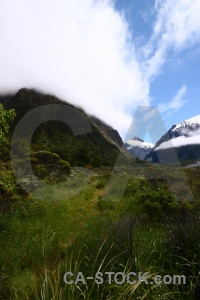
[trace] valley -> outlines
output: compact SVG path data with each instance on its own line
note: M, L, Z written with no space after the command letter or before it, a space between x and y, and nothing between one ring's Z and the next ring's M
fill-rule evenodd
M13 154L10 147L14 130L22 117L34 108L50 104L69 105L52 96L40 94L32 90L22 89L16 95L6 96L0 100L6 110L15 109L16 118L11 122L9 132L5 134L7 140L0 149L0 267L0 298L4 300L75 299L101 300L146 299L196 300L199 296L199 275L200 249L198 241L200 237L200 169L198 165L186 168L172 164L148 163L132 156L125 148L118 132L95 117L90 117L82 110L92 128L92 133L74 136L68 125L58 121L47 121L34 130L29 154L26 140L28 125L20 133L20 138L14 141ZM98 284L93 280L86 280L98 272L109 272L127 274L132 273L130 278L132 283L136 278L135 273L147 273L147 280L153 284L146 284L145 280L130 284L126 282L119 284L104 277L103 284ZM164 276L185 275L186 284L167 284L163 281L157 285L153 280L156 275ZM84 273L86 284L82 281L71 284L64 283L65 272L72 272L76 277L79 272ZM29 173L29 162L36 176Z

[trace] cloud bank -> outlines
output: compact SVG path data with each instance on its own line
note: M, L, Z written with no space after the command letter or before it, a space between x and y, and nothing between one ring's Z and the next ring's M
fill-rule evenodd
M190 131L186 129L185 129L181 132L188 135L186 136L180 136L176 138L174 138L168 141L164 142L160 145L154 149L155 151L167 149L174 147L179 147L183 146L190 145L200 144L200 128L195 131Z
M127 23L123 16L115 10L113 3L107 0L103 1L81 0L62 0L58 1L48 0L37 1L33 0L10 0L6 1L0 0L0 49L1 53L0 60L0 91L4 92L17 90L22 87L35 88L47 93L51 93L74 104L81 106L89 113L97 116L119 130L121 134L125 133L131 122L131 116L130 111L140 104L149 105L149 85L143 78L135 53L134 45L130 41L130 36Z
M200 0L179 0L175 1L169 0L156 0L154 8L155 21L151 38L145 45L139 45L134 40L134 31L131 36L129 25L124 16L117 11L114 4L114 0L64 0L57 1L51 0L0 0L0 93L15 92L22 87L35 88L45 93L51 93L62 99L83 107L89 113L97 116L118 130L121 135L125 136L131 122L133 112L138 105L147 105L151 104L150 93L150 83L159 73L166 61L169 49L179 52L196 43L200 36ZM183 97L187 86L183 86L171 103L163 104L163 111L169 111L173 109L179 109L183 103Z

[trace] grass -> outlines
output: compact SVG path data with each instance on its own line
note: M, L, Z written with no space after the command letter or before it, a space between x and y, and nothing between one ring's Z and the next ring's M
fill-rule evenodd
M10 212L1 214L0 225L0 264L1 268L0 275L0 299L31 299L60 299L116 300L129 299L183 299L196 300L198 296L200 252L199 245L195 242L199 240L199 222L198 215L200 211L198 204L187 212L178 211L174 214L160 214L163 218L152 220L152 216L145 209L144 203L140 199L150 195L150 191L168 191L168 187L165 182L159 181L154 183L147 180L129 179L124 195L120 201L114 201L112 194L107 193L107 199L103 198L110 175L102 169L85 173L82 169L76 169L70 180L55 187L50 185L36 192L38 199L27 197L16 202ZM104 283L99 285L88 279L85 284L81 283L66 284L63 278L66 271L71 271L76 276L81 270L85 277L93 275L97 272L121 272L125 274L132 272L148 272L148 279L152 280L156 274L163 276L177 274L187 276L187 285L155 284L148 285L143 282L117 284L113 281L110 285L108 279L104 274ZM120 174L114 178L117 183L121 182ZM193 172L191 176L197 177L198 173ZM194 181L195 189L197 189L195 179ZM184 247L180 242L184 240Z

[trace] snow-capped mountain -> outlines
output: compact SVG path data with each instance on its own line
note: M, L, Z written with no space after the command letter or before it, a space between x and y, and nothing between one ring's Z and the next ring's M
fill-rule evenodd
M172 126L172 131L175 132L179 132L185 128L187 128L193 131L200 127L200 114L198 114L198 115L189 119L185 121L183 121L179 123L176 125Z
M166 134L164 134L156 144L154 149L152 151L147 157L147 160L152 160L153 163L159 161L158 156L162 157L161 156L169 161L170 157L169 150L174 148L180 161L194 161L200 159L200 114L196 116L187 120L181 122L171 127Z
M141 160L144 160L147 155L151 152L154 147L154 144L149 143L145 142L141 139L137 137L134 137L126 141L125 146L128 151L135 157Z

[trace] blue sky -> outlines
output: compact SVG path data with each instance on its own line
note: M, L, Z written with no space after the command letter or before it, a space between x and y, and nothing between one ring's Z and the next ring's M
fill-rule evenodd
M180 103L177 108L165 110L160 109L166 128L169 129L172 125L184 120L192 117L200 113L200 39L199 35L191 45L187 45L187 43L178 51L171 46L167 51L166 56L160 71L150 83L150 90L149 95L151 99L150 103L159 107L160 108L162 107L161 103L166 104L172 102L177 95L180 100ZM155 0L147 0L141 1L139 0L131 1L116 0L116 8L123 13L128 22L134 44L140 49L150 40L154 33L153 28L156 22ZM146 139L150 141L149 135L147 134ZM168 1L160 1L165 3ZM191 7L192 5L192 1L190 1ZM182 89L182 93L178 93ZM179 21L177 17L177 24Z
M64 100L83 107L90 114L97 116L119 131L121 137L125 137L138 106L158 106L167 129L178 122L192 117L200 113L199 97L200 93L199 80L200 58L200 0L194 0L107 0L44 0L40 1L30 0L0 0L0 93L15 92L24 87L37 89L45 93L51 93Z

